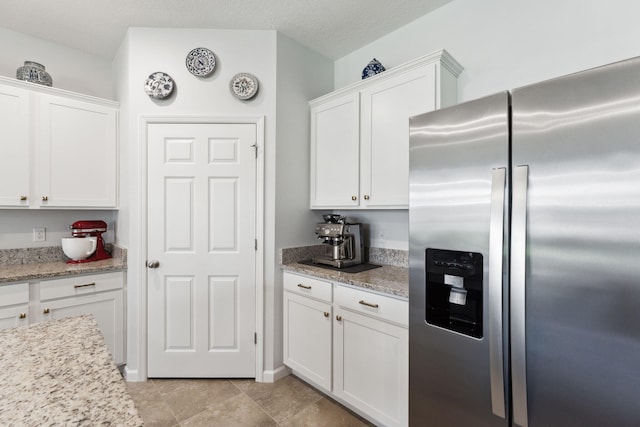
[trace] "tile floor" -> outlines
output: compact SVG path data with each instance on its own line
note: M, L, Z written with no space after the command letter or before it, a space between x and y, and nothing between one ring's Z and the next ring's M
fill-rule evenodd
M156 379L135 383L127 383L127 387L147 427L166 426L223 426L228 427L237 426L340 427L373 426L371 424L294 376L291 375L274 383L257 383L252 379Z

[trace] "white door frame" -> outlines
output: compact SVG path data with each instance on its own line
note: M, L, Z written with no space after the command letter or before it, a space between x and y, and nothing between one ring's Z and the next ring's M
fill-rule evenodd
M264 347L263 343L264 321L264 174L264 116L213 117L205 116L143 116L140 120L140 136L141 145L139 154L138 175L140 186L140 211L138 237L139 246L138 250L139 258L144 263L147 259L147 167L148 133L147 129L150 124L256 124L256 155L256 238L258 242L256 251L255 292L255 304L257 340L256 347L256 382L263 382L264 360ZM140 304L137 322L139 326L139 361L141 365L138 374L146 379L147 367L147 289L148 273L146 267L140 266L139 298Z

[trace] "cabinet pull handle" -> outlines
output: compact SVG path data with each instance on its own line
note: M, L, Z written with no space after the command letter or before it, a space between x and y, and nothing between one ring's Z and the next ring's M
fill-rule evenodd
M337 315L336 318L337 321L341 321L342 319L343 318L339 315Z
M364 198L365 200L369 200L370 196L369 198L369 195L365 195Z
M50 309L49 308L45 308L43 311L44 314L48 314L50 313Z
M74 288L81 288L94 286L97 284L94 282L91 283L79 285L74 285Z
M330 313L328 312L324 312L324 317L326 317L324 318L329 317Z
M310 290L311 288L312 287L308 285L298 284L297 286L304 289Z
M19 315L19 319L25 319L27 316L27 314L25 313L20 313Z
M373 303L369 303L363 300L361 300L360 299L359 304L374 308L378 308L380 306L377 304Z
M25 201L27 200L27 196L23 195L20 196L20 201Z
M356 201L357 199L357 197L355 196L353 196L351 197L352 201Z
M48 202L48 196L42 196L42 201L46 202L47 200Z

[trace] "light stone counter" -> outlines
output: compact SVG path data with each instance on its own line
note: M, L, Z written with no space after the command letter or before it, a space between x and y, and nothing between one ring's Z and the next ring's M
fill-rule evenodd
M408 290L408 269L405 267L386 265L373 269L358 273L348 273L311 265L301 264L296 262L282 265L283 270L309 275L320 278L342 283L393 296L408 299L409 295Z
M143 423L123 380L114 364L95 320L92 315L83 315L0 331L0 426L141 426Z
M127 266L126 250L113 246L112 251L113 258L105 260L75 264L67 264L64 256L60 247L4 250L0 251L0 284L12 282L44 280L64 276L99 273L103 272L125 270Z
M315 256L329 254L327 245L315 245L301 247L285 248L281 250L281 268L286 271L295 272L349 285L403 299L408 299L409 295L408 262L408 252L393 249L365 248L366 259L372 264L381 265L381 267L358 273L349 273L337 270L311 265L301 264L300 261L308 260Z

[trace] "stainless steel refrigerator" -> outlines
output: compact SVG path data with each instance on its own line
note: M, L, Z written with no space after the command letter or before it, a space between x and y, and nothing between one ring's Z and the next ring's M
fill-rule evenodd
M533 427L640 426L640 59L632 59L487 97L410 118L410 344L410 425L415 426L528 426Z

